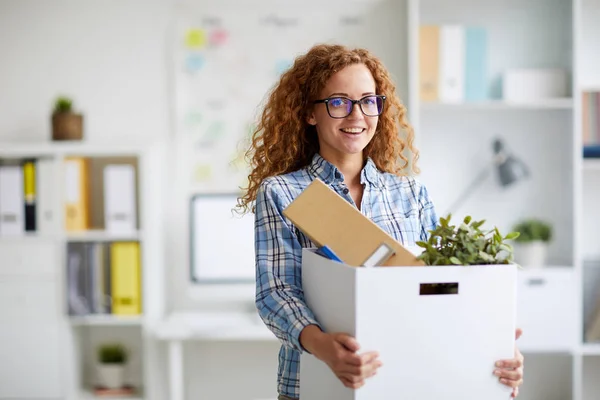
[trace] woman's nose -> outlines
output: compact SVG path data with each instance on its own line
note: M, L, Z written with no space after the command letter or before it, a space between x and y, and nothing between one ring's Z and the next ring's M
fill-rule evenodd
M352 105L352 108L348 118L353 118L362 117L362 112L358 103L356 103Z

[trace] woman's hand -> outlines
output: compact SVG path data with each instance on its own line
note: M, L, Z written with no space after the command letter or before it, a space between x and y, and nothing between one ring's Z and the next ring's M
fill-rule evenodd
M382 364L378 357L378 352L367 352L362 354L358 354L359 346L356 340L352 337L343 333L335 333L331 334L325 333L319 330L317 332L313 330L305 331L311 328L311 325L303 330L301 337L301 342L306 349L321 361L325 362L343 384L347 387L357 389L363 386L366 379L374 375ZM304 340L302 337L306 333Z
M523 378L524 358L520 351L515 346L515 358L508 360L501 360L496 363L496 367L494 373L499 379L501 383L513 388L512 397L514 398L518 396L519 390L519 386L521 386L523 382ZM519 327L516 331L516 340L522 335L522 331Z

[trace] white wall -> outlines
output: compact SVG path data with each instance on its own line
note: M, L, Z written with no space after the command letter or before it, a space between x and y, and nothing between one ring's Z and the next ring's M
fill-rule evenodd
M166 1L69 1L1 0L0 5L0 111L0 139L30 138L35 139L47 139L51 136L49 120L54 98L63 93L73 97L76 105L85 115L85 137L90 140L107 140L126 137L139 138L155 138L168 134L168 115L166 53L166 30L168 26L170 4Z

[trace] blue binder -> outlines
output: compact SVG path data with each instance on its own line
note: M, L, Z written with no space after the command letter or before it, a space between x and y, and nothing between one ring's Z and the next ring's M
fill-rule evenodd
M487 36L485 28L473 27L466 27L465 32L465 75L465 101L481 101L488 98L488 92L487 87L488 83L487 62Z

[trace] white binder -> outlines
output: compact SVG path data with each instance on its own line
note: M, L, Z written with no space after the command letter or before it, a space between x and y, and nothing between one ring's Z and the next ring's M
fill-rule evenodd
M5 165L0 167L0 235L23 235L25 230L24 215L24 183L23 170L20 165Z
M463 27L458 25L443 25L440 30L440 77L439 81L440 87L440 101L445 102L460 102L464 101L465 95L465 31Z
M104 198L105 230L117 233L132 233L136 231L136 200L135 173L133 165L119 164L107 165L104 169Z
M36 162L36 174L37 200L36 217L37 230L41 233L49 233L53 231L55 227L56 219L55 211L56 207L53 187L55 187L54 161L51 159L38 159Z

